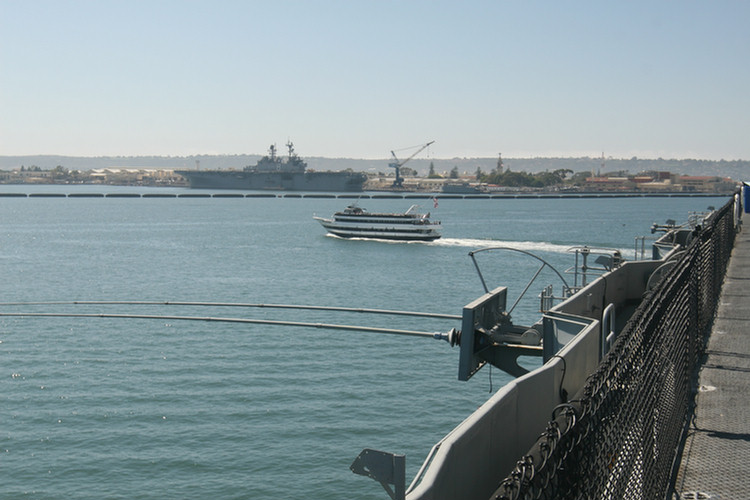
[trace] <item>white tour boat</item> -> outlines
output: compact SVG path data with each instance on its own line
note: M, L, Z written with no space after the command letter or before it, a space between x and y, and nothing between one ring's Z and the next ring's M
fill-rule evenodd
M332 218L313 217L331 234L345 238L362 238L411 241L432 241L441 237L440 231L441 226L439 221L430 221L430 213L422 214L417 212L417 205L413 205L404 213L371 213L355 205L349 205L344 211L336 212Z

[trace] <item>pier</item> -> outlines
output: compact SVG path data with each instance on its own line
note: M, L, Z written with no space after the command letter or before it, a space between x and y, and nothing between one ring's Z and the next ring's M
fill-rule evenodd
M750 454L750 395L748 388L750 373L750 277L750 228L737 234L722 287L719 303L699 373L695 412L688 430L681 458L679 472L675 485L676 499L682 500L747 498L750 490L750 463L746 459Z
M381 199L443 199L543 199L610 198L638 198L655 197L670 198L693 197L725 197L728 193L685 192L644 193L640 192L586 192L564 193L513 192L478 194L458 194L399 192L332 194L334 193L270 192L224 192L220 193L200 192L179 192L158 191L145 193L135 192L114 192L110 193L96 192L0 192L0 198L138 198L151 199L155 198L180 199L208 198L221 199L289 198L294 199L354 199L358 200Z

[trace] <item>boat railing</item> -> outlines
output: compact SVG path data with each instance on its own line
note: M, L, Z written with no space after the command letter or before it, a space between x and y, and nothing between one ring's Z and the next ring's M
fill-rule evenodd
M641 236L636 236L634 246L634 260L647 260L646 254L647 248L647 242L651 242L651 246L657 238L643 235Z
M539 313L546 313L552 309L555 305L560 303L570 296L574 291L574 287L564 291L563 295L557 295L555 294L553 285L550 284L543 288L539 295L540 302Z
M688 223L692 229L704 225L706 221L715 211L715 207L709 206L707 211L695 211L689 212Z
M574 274L574 283L573 290L577 291L587 285L592 277L596 278L619 267L624 261L622 256L620 250L611 248L601 248L585 246L570 247L567 251L575 253L575 261L574 266L566 269L565 274ZM592 264L590 261L591 258L595 258Z

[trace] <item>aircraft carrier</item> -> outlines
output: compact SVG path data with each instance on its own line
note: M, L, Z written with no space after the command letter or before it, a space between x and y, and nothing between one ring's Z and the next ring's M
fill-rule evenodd
M349 170L341 171L308 171L306 163L296 154L292 142L287 142L288 156L284 159L278 156L275 145L270 146L269 153L258 161L256 165L246 167L242 170L179 170L175 172L188 180L190 188L203 189L262 190L281 191L346 192L361 192L366 178L364 173Z

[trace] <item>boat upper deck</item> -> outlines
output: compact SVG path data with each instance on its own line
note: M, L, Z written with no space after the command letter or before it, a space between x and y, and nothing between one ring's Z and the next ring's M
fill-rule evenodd
M406 212L400 213L391 213L369 212L362 208L355 205L350 205L344 210L333 214L337 218L345 218L360 219L364 218L377 220L382 219L393 219L414 220L429 219L431 213L423 214L417 212L417 205L412 205Z

